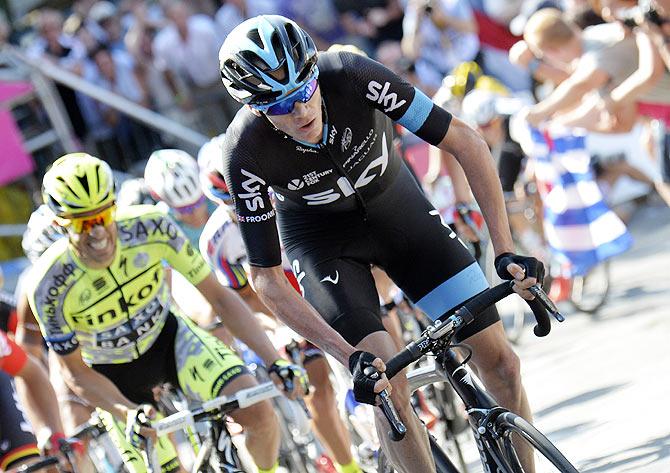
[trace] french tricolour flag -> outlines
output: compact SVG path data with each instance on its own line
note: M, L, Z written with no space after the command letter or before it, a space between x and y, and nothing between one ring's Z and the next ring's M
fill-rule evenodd
M632 238L625 225L606 204L590 168L590 156L585 145L585 135L574 129L546 132L531 128L530 135L533 144L525 149L534 160L538 188L544 204L544 228L546 238L553 253L560 259L569 262L571 275L584 275L597 263L626 251L632 244Z

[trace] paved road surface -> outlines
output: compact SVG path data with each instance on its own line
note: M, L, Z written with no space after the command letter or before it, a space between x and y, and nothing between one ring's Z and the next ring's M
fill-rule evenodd
M670 209L656 206L638 210L629 226L636 243L630 251L612 262L612 287L610 300L597 318L579 313L567 313L568 321L555 328L546 340L533 337L530 327L517 350L521 358L524 381L534 413L536 426L548 436L583 473L670 473L670 279Z

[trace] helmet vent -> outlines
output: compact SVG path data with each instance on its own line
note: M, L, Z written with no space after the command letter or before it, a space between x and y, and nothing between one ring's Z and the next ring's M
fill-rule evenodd
M312 73L313 69L313 64L308 64L302 69L297 79L297 82L301 83L305 81L308 76Z
M70 192L78 198L81 198L69 185L62 177L58 177L58 180L62 182L63 184L69 191Z
M247 34L247 38L256 44L259 48L264 49L264 45L257 29L251 29Z
M99 189L100 189L100 166L98 165L96 165L95 170L96 170L95 174L96 178L96 188Z
M90 195L89 183L86 175L82 176L76 176L78 180L84 189L86 193Z
M241 51L240 56L257 68L264 71L269 68L267 64L256 54L250 51ZM239 68L236 72L239 70L240 78L247 78L244 76L249 75L246 71L240 69Z
M286 23L285 28L287 34L289 38L289 42L291 55L294 62L300 62L300 50L299 52L300 44L300 38L298 33L294 27L291 23Z

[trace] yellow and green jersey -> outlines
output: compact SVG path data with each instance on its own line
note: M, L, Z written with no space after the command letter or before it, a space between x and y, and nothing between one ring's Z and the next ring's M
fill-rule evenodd
M62 239L52 245L36 262L32 271L28 291L30 305L39 322L44 337L51 349L60 354L67 354L80 347L84 362L90 364L126 363L138 358L150 348L160 333L170 310L170 292L165 276L165 263L179 272L195 285L204 280L210 272L210 268L173 220L154 206L143 206L120 207L115 218L118 232L116 255L111 265L105 269L91 269L83 265L71 249L67 239Z

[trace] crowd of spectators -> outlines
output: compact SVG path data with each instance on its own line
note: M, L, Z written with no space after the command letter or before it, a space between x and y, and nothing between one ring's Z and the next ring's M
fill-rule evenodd
M668 47L670 0L599 0L282 0L74 0L67 11L41 8L16 21L13 36L7 22L0 20L0 44L7 39L23 47L31 57L49 60L95 84L178 121L211 137L224 131L239 106L226 93L221 84L217 58L222 39L239 23L257 14L281 14L297 21L312 35L321 50L335 43L351 44L401 74L431 95L454 89L454 70L476 67L480 75L491 79L494 93L521 97L526 103L534 103L527 116L531 125L553 120L598 131L617 132L628 130L641 114L670 124L670 52ZM135 160L145 160L151 150L164 145L167 138L127 118L123 113L58 84L58 90L81 145L110 162L113 167L126 168ZM474 86L468 72L460 86L461 98Z

